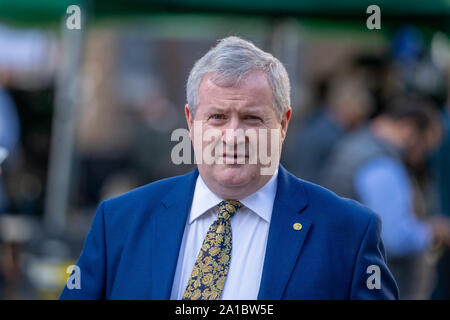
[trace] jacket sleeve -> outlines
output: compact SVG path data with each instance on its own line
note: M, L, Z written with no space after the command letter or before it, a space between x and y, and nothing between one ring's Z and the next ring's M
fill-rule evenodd
M104 201L99 206L94 217L91 228L86 238L82 252L76 264L77 268L74 270L60 296L61 300L86 300L105 299L106 261L106 254L104 212ZM79 285L76 285L76 280L70 278L76 277L75 272L79 272Z
M356 259L353 272L350 296L350 299L368 300L371 299L399 299L399 291L396 283L386 263L385 252L384 246L380 236L381 230L381 220L374 214L370 220L365 234L361 242Z

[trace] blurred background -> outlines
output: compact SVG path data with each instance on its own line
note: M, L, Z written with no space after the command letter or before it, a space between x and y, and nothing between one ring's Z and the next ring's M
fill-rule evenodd
M0 0L0 290L0 299L56 299L68 278L67 266L76 263L98 202L162 178L185 173L193 169L193 165L174 165L169 155L176 142L169 140L173 129L186 127L184 116L185 84L193 63L220 39L232 35L243 37L275 55L285 64L291 79L293 115L282 156L284 166L299 177L325 186L337 193L361 201L380 215L389 265L399 283L401 297L407 299L450 299L449 217L450 213L450 4L447 0L376 1L381 10L381 29L369 30L366 25L368 1L321 1L153 0L80 1L58 0ZM81 7L81 30L68 30L66 8L75 4Z

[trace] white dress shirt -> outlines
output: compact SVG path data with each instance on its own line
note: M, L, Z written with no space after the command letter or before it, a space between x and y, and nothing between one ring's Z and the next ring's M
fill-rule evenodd
M232 234L232 249L229 270L221 298L225 300L240 299L256 300L258 295L263 267L270 222L277 186L278 169L268 182L256 192L240 201L244 206L238 210L231 220ZM180 249L170 300L181 300L184 293L199 252L209 228L218 217L218 204L223 200L210 190L199 175L196 182L190 214L187 220Z

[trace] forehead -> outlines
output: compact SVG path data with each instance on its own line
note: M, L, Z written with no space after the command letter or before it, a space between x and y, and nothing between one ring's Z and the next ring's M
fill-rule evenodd
M260 71L256 71L251 73L241 80L237 85L230 87L223 87L216 84L211 80L213 74L208 74L203 77L198 90L199 105L220 104L233 103L245 105L266 106L272 106L273 99L272 90L269 84L266 74Z

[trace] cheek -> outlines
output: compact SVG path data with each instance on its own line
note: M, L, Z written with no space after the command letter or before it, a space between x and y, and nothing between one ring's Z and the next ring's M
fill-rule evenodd
M265 130L260 130L258 137L259 140L263 140L263 144L265 142L268 148L270 149L271 145L275 144L275 141L272 140L276 139L279 142L283 140L283 136L282 138L283 133L280 126L276 127L268 127L263 129Z

